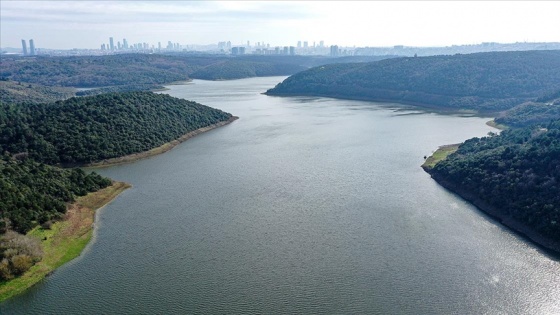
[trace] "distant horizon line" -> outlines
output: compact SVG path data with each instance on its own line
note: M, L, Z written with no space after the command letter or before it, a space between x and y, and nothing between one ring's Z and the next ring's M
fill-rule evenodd
M321 48L328 48L332 46L337 46L341 48L355 48L353 49L363 48L439 48L469 46L476 46L492 44L495 45L504 45L527 44L560 44L560 41L519 41L515 42L481 42L470 44L435 45L423 46L399 44L383 46L361 46L355 45L347 46L334 44L321 46L318 45L305 47L297 47L297 45L269 45L270 48L279 47L295 47L300 49ZM80 48L76 47L72 48L53 48L41 47L36 45L34 49L51 50L100 50L100 48ZM176 42L178 44L182 47L193 46L193 47L200 46L218 46L218 43L196 44L180 44ZM232 43L232 47L266 47L263 45L259 46L255 45L237 44ZM9 47L11 46L4 47L0 45L0 49L10 49L21 50L21 47ZM30 39L21 39L27 41L32 40L36 41L32 38ZM165 50L167 48L163 46L161 50ZM152 44L148 44L151 45L156 45Z

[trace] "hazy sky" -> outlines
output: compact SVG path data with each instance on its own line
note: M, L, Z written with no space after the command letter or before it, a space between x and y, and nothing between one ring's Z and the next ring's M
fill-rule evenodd
M230 40L233 44L265 42L273 46L296 45L298 40L310 42L324 40L326 45L336 44L346 46L389 46L396 45L419 46L439 46L496 42L506 43L519 42L560 42L560 1L466 1L411 1L359 1L355 2L315 1L265 1L92 1L20 1L0 0L0 47L20 47L21 39L33 39L38 48L97 48L111 36L120 41L125 37L129 43L146 42L156 45L159 40L165 46L168 40L185 44L208 44Z

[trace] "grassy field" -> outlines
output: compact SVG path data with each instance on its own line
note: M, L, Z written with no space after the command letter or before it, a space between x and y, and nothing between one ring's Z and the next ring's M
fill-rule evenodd
M450 154L454 153L458 148L460 144L450 144L452 145L447 145L441 146L429 157L427 158L422 166L424 169L428 169L432 168L440 161L444 159Z
M39 226L29 232L27 235L41 240L44 255L41 261L36 264L20 277L4 282L0 282L0 301L3 301L11 297L21 293L42 279L57 268L67 262L79 256L82 251L90 240L92 235L95 215L95 211L99 208L107 204L123 191L131 186L121 182L115 182L113 185L106 188L79 198L74 203L69 206L64 220L53 224L50 230L43 229Z

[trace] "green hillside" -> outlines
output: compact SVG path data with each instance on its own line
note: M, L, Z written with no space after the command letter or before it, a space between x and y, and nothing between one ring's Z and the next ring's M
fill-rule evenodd
M535 100L541 96L556 92L560 87L560 51L527 51L523 52L507 52L481 53L464 55L396 58L367 63L335 64L320 66L295 74L268 91L268 95L288 96L293 95L309 95L353 99L397 102L456 110L462 109L491 112L506 110L526 101Z
M187 133L231 118L230 114L197 103L150 92L129 92L125 93L113 93L84 97L76 97L63 101L45 104L0 104L0 151L16 155L23 154L39 162L50 164L81 165L149 150L176 139Z

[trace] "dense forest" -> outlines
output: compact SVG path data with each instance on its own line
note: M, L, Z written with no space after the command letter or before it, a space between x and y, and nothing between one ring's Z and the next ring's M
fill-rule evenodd
M526 51L524 52L501 52L446 56L394 58L375 62L346 64L335 64L320 66L295 74L268 91L267 95L310 95L380 101L389 101L458 110L463 109L490 112L494 112L506 110L526 101L532 101L544 95L557 92L560 86L560 51Z
M544 239L548 240L540 243L553 242L556 250L560 252L560 119L543 126L534 126L505 130L499 135L467 140L452 154L428 171L438 182L467 199L473 202L482 209L501 219L504 223L528 234L537 233L539 240Z
M527 102L511 109L505 112L495 119L495 122L499 124L511 127L522 127L537 124L545 124L553 120L560 119L560 102L556 103L545 103Z
M80 165L149 150L176 139L187 133L232 118L231 114L196 103L162 94L157 94L150 92L128 92L124 93L113 93L84 97L75 97L67 100L44 104L0 104L0 151L14 155L25 155L37 161L49 164Z
M393 56L371 57L351 57L331 58L323 56L256 56L196 55L180 54L168 55L146 54L119 54L118 55L96 56L56 57L43 56L30 58L3 56L0 65L0 79L39 84L47 86L57 86L91 88L114 88L103 92L146 90L172 82L187 80L191 78L213 80L234 79L258 76L269 76L290 75L313 66L337 62L353 62L379 60ZM94 91L83 93L83 95L99 94Z
M520 127L538 124L545 124L553 120L560 119L560 89L557 91L537 98L535 102L529 102L521 104L501 114L495 120L496 123L512 127Z
M35 84L25 83L6 80L0 80L0 102L5 103L11 103L30 102L34 103L47 102L52 102L69 98L75 95L73 88L55 87L43 86Z
M8 228L24 234L37 225L61 218L66 211L66 203L73 201L76 196L82 196L92 191L96 191L110 185L111 181L94 173L87 174L79 168L69 169L63 169L35 162L30 159L17 160L7 155L3 155L0 165L0 234L5 232Z

